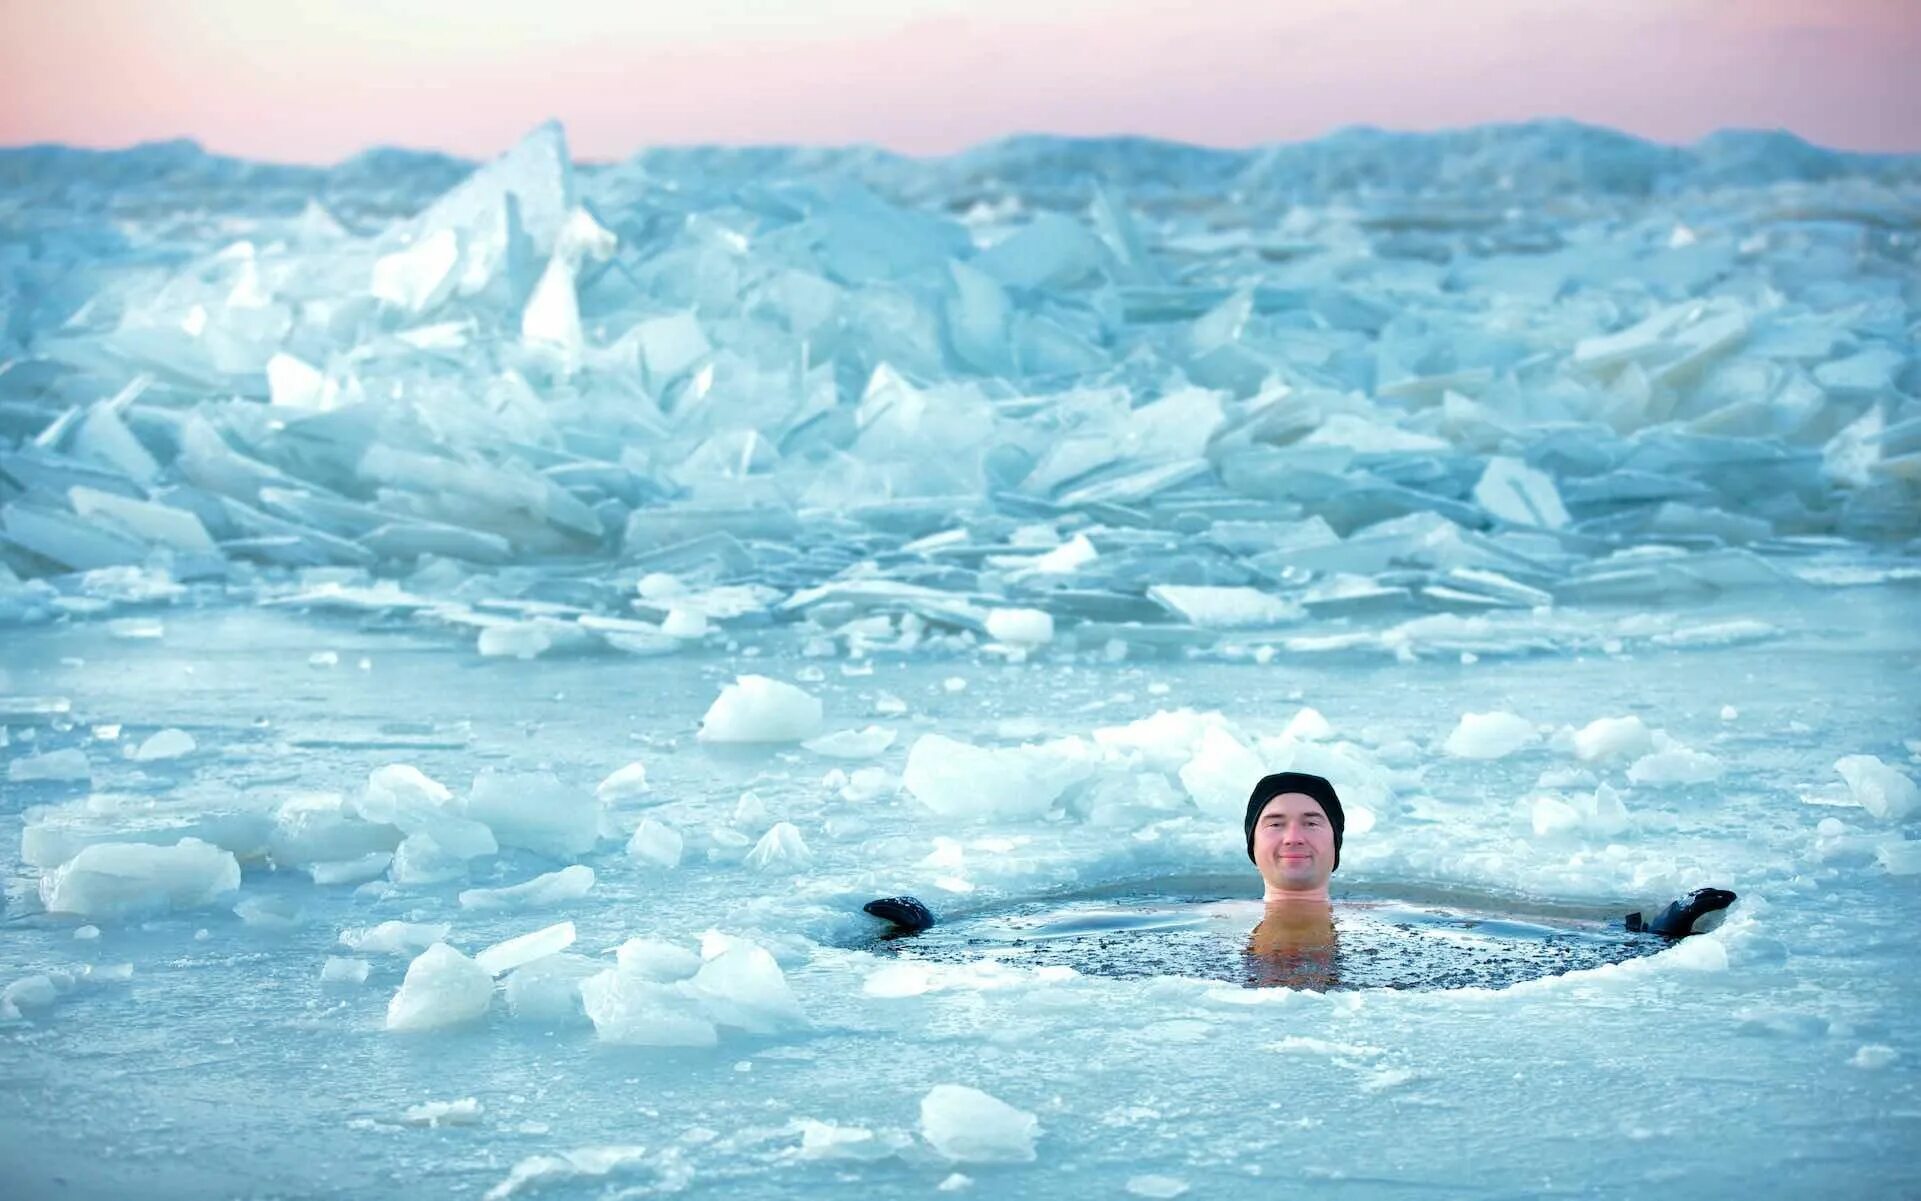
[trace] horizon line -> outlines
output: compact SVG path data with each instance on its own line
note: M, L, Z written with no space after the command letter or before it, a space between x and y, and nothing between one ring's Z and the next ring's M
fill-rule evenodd
M1723 126L1688 141L1675 141L1638 133L1620 127L1566 116L1543 116L1523 119L1488 121L1427 129L1389 126L1363 121L1338 125L1311 137L1274 139L1241 144L1211 143L1137 132L1090 134L1020 130L980 140L949 152L927 153L896 149L873 140L828 141L702 141L642 143L619 157L577 155L569 144L569 162L578 167L616 166L652 151L839 151L868 150L911 162L939 162L958 158L998 145L1025 140L1077 143L1139 142L1229 155L1311 144L1350 134L1380 134L1395 137L1436 138L1484 130L1520 129L1532 126L1561 126L1614 135L1657 148L1686 151L1725 135L1781 136L1825 153L1864 159L1891 160L1921 157L1921 147L1909 150L1857 149L1818 142L1783 126ZM145 149L185 145L210 158L295 169L332 170L367 156L384 152L441 157L458 163L479 165L494 160L549 124L559 126L565 138L566 122L553 116L530 124L520 135L481 157L438 148L393 142L374 142L332 161L256 157L219 149L190 134L148 139L117 145L97 145L55 140L0 144L0 155L60 149L100 155L127 154Z

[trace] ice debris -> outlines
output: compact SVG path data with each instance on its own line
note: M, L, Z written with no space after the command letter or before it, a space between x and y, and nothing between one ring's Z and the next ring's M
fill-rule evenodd
M541 957L513 970L506 978L504 993L509 1010L516 1019L553 1022L585 1021L579 987L582 981L601 970L597 962L585 956L562 952Z
M1084 747L1075 740L1003 749L977 747L937 734L927 734L917 739L909 751L902 779L904 787L936 815L967 821L1031 818L1046 812L1069 784L1089 771Z
M582 897L594 886L596 877L592 868L576 864L553 872L544 874L516 885L493 889L472 889L460 891L458 899L462 908L485 911L522 910L555 906Z
M675 868L680 863L684 842L682 835L671 826L651 818L644 818L632 833L626 848L628 856L643 864L659 868Z
M183 838L170 847L138 843L98 843L85 847L72 859L40 878L40 897L47 911L95 919L120 919L173 909L185 909L211 905L240 886L240 866L232 853L196 838Z
M556 858L569 859L592 850L599 836L600 805L593 795L563 783L550 772L518 772L485 767L476 775L462 811L468 820L484 825L501 845L522 848Z
M810 1161L833 1160L867 1161L885 1158L899 1153L911 1145L911 1138L901 1131L877 1131L863 1127L842 1125L802 1118L794 1124L800 1135L800 1143L796 1153L799 1159Z
M1652 735L1639 717L1597 718L1572 735L1572 747L1577 757L1584 762L1645 754L1654 750Z
M87 754L79 748L64 748L54 751L33 755L24 755L9 762L7 775L8 781L17 783L41 781L58 782L83 781L91 778L92 770Z
M757 675L744 675L725 687L702 718L698 736L703 741L722 743L770 743L799 742L817 735L823 720L821 702L796 686Z
M596 798L604 803L611 803L644 793L647 789L647 772L643 762L635 761L609 774L596 788Z
M351 985L365 984L370 971L370 965L367 960L345 957L329 956L324 962L320 976L322 984Z
M339 945L349 950L372 954L413 955L448 937L451 931L450 923L412 923L389 919L371 927L359 927L342 930L338 936Z
M951 1161L983 1163L1030 1162L1036 1158L1035 1142L1040 1132L1038 1118L980 1090L959 1084L940 1084L930 1089L920 1102L920 1128L922 1135L938 1154Z
M436 1127L447 1125L472 1125L479 1121L485 1110L477 1098L467 1097L451 1101L437 1101L425 1102L408 1107L402 1114L401 1120L404 1125Z
M1900 822L1921 808L1921 789L1906 775L1873 755L1849 755L1836 761L1834 769L1845 781L1852 799L1875 818Z
M131 757L137 761L156 761L178 758L192 753L196 747L195 739L188 732L175 728L167 728L154 733L142 742Z
M802 743L803 748L813 753L835 759L867 759L880 755L892 746L897 736L893 730L877 725L870 725L858 730L844 730L808 739Z
M788 822L778 822L768 829L747 855L745 861L747 865L761 871L790 873L806 869L813 861L813 855L795 826Z
M1451 757L1474 759L1499 759L1511 754L1536 740L1534 724L1512 713L1496 711L1487 713L1465 713L1443 744L1442 750Z
M549 955L557 954L573 944L575 937L575 928L571 920L553 925L491 945L476 954L473 961L496 977Z
M410 963L403 982L389 1003L385 1027L390 1031L419 1032L467 1022L483 1016L489 1008L494 990L493 978L489 971L445 943L434 943Z
M630 1171L650 1162L647 1150L640 1146L587 1146L568 1150L559 1154L543 1154L526 1157L517 1162L507 1176L484 1194L482 1201L505 1201L535 1186L560 1181L579 1179L595 1179Z
M1104 149L1102 184L1087 184L1080 149L1015 142L940 161L774 151L743 175L712 154L657 154L578 170L551 124L451 186L442 160L367 179L318 171L275 176L302 195L232 188L189 221L173 173L116 175L119 227L141 254L98 254L89 205L47 206L29 272L70 282L10 313L0 472L0 618L50 612L49 579L109 612L136 596L169 602L202 580L273 603L386 610L470 634L484 654L676 653L706 637L790 622L827 653L927 647L1113 656L1238 648L1243 633L1289 623L1309 647L1326 622L1535 616L1563 605L1661 604L1836 578L1779 566L1811 551L1898 545L1921 532L1921 465L1910 334L1880 298L1822 272L1866 237L1861 279L1902 272L1906 243L1861 234L1903 222L1909 160L1764 149L1730 175L1720 146L1657 147L1559 127L1526 125L1411 138L1382 169L1380 145L1354 138L1207 156L1158 144ZM1485 655L1428 625L1387 638L1342 627L1331 646ZM362 227L284 214L321 195L374 214ZM47 189L123 161L109 155L36 163ZM1820 217L1781 230L1774 186ZM1512 653L1567 648L1567 640L1493 634ZM1595 202L1548 212L1529 198L1573 194ZM1715 220L1676 222L1682 194ZM1286 236L1245 232L1284 210Z
M744 939L725 939L710 957L696 957L670 944L644 939L630 941L619 950L616 965L580 982L580 996L601 1040L647 1046L715 1046L722 1027L760 1034L782 1033L806 1027L805 1017L777 962L765 948Z
M1709 782L1720 777L1724 769L1722 763L1713 755L1695 750L1663 737L1656 738L1658 748L1636 759L1628 769L1626 777L1635 784L1688 784Z

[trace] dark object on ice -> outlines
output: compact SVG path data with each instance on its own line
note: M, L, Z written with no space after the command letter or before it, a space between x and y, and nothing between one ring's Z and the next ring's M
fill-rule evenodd
M935 925L935 918L922 902L910 895L872 900L863 906L864 912L889 922L895 927L894 933L917 933Z
M1256 784L1250 796L1245 813L1244 826L1247 853L1251 862L1254 858L1254 836L1256 825L1268 802L1277 796L1289 793L1300 793L1315 799L1326 815L1334 836L1333 871L1338 869L1345 822L1343 807L1331 783L1322 776L1290 771L1265 776Z
M1646 932L1672 939L1677 939L1697 932L1694 926L1699 919L1724 910L1737 899L1736 893L1728 890L1710 887L1695 890L1683 898L1672 902L1650 922L1644 922L1639 911L1626 914L1625 922L1627 931L1637 933Z

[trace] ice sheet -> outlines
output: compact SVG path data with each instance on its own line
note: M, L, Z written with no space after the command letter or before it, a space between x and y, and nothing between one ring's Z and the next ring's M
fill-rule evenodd
M1915 697L1921 420L1915 393L1915 160L1834 153L1771 134L1722 134L1682 148L1551 122L1420 136L1354 129L1303 145L1225 152L1136 140L1016 139L943 160L859 150L651 150L628 162L575 166L555 125L488 165L385 150L329 170L229 161L188 146L0 152L0 845L10 951L0 1055L18 1102L0 1117L0 1155L30 1194L383 1196L398 1179L474 1195L703 1188L747 1197L952 1190L1087 1197L1245 1194L1287 1183L1379 1198L1588 1190L1637 1196L1913 1194L1918 744ZM944 916L1052 893L1194 878L1251 886L1238 820L1251 774L1288 767L1330 774L1347 800L1347 882L1619 915L1712 882L1743 894L1725 926L1644 960L1491 992L1319 994L974 963L902 971L861 950L867 898L913 892Z

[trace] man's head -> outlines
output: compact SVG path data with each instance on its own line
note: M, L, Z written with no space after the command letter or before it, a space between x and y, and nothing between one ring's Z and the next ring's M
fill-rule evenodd
M1266 881L1268 898L1325 895L1328 877L1338 866L1345 821L1340 801L1331 784L1322 776L1286 771L1264 777L1250 795L1244 823L1248 854Z

